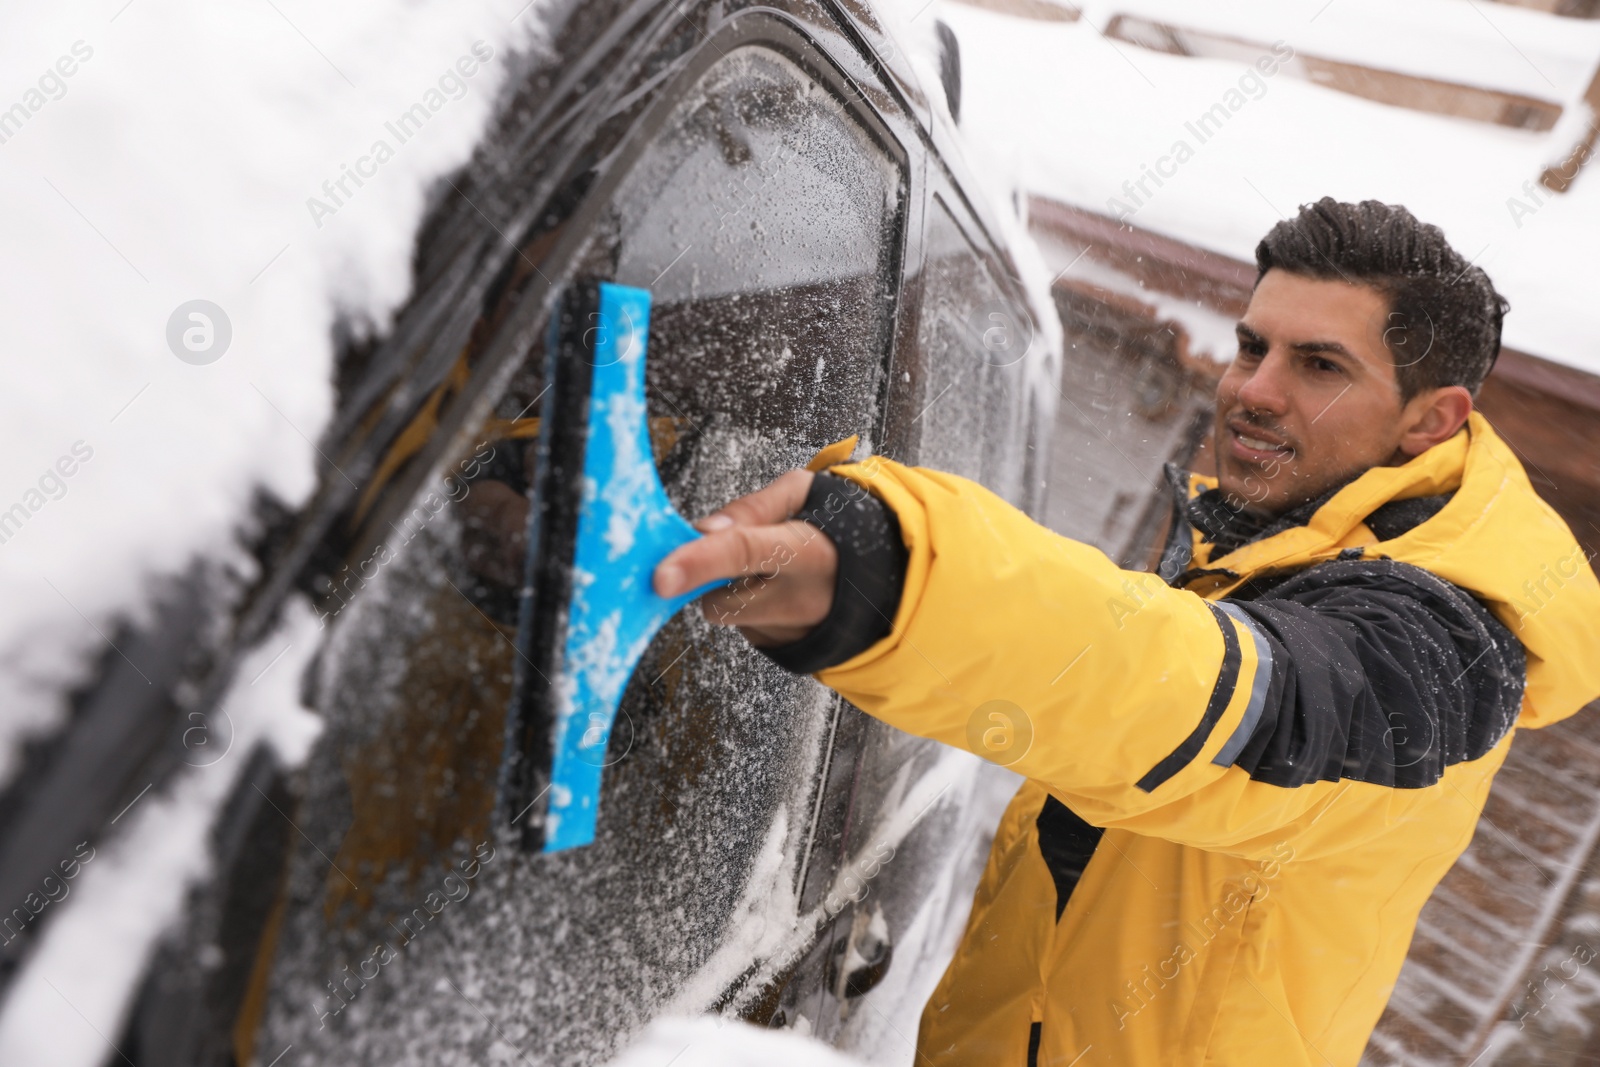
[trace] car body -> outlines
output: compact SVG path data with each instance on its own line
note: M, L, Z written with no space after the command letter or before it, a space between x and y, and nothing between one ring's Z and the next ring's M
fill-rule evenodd
M522 537L551 306L575 278L606 278L652 290L648 405L655 457L671 499L684 514L702 514L855 433L873 453L965 474L1037 514L1060 360L995 219L965 169L945 101L959 71L946 33L945 86L927 87L867 6L848 0L645 2L572 5L547 56L524 56L474 161L439 187L416 248L414 295L386 335L343 344L336 413L318 445L326 463L312 499L293 510L261 503L259 577L224 597L198 572L144 641L161 695L142 694L110 659L64 735L39 748L0 806L0 843L22 874L78 837L100 838L136 783L185 773L186 739L293 600L310 597L322 626L302 691L326 728L303 767L281 768L266 749L253 752L213 830L214 872L147 970L118 1047L132 1063L267 1063L291 1046L295 1063L601 1062L656 1012L712 1010L837 1035L856 999L895 967L893 946L939 886L972 885L982 853L970 846L951 856L974 763L873 721L810 679L787 676L737 637L685 611L655 639L628 688L611 742L596 843L554 856L523 851L495 803L507 750L504 720L518 688L519 604L526 582ZM28 796L57 796L54 821ZM88 742L111 725L126 744Z

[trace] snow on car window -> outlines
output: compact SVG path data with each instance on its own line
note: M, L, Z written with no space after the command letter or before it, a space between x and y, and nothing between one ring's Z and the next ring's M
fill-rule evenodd
M515 659L516 608L543 345L536 342L473 450L403 516L360 596L338 615L320 674L318 705L328 717L327 742L310 758L302 827L327 857L303 848L294 865L264 1033L307 1054L398 1063L452 1019L461 1005L444 981L503 1002L532 998L540 1008L505 1023L507 1040L561 1063L594 1061L613 1034L639 1026L675 991L727 988L760 948L733 943L754 909L769 930L760 952L783 943L795 919L795 885L835 698L809 681L784 674L738 638L685 611L657 636L628 686L610 740L596 843L561 855L524 855L505 842L483 859ZM791 61L750 46L718 60L674 109L600 213L571 273L645 286L654 292L647 387L653 447L669 492L681 511L701 514L851 433L872 435L890 339L902 200L900 171L839 103ZM345 1010L330 991L330 978L369 954L447 875L473 859L481 870L446 933L404 947L404 979L383 969ZM319 1009L351 1014L323 1024Z
M616 201L627 237L618 266L621 280L650 287L656 300L665 303L829 282L876 273L882 234L889 221L884 210L895 181L893 168L857 125L839 113L839 103L789 61L765 49L746 49L729 55L674 112L665 134L639 164Z
M664 471L669 492L685 510L704 511L805 459L816 449L853 433L872 436L880 376L887 352L894 286L888 270L899 197L898 169L826 91L790 61L766 49L749 48L730 53L680 105L616 198L621 238L615 261L618 280L651 288L653 300L649 379L653 427L676 427L680 446L669 451Z

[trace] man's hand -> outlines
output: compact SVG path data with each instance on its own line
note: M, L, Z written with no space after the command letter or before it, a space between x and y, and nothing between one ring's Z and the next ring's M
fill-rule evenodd
M676 549L655 569L654 588L663 597L672 597L716 579L733 578L733 585L711 591L699 601L705 618L717 625L736 625L752 645L776 646L800 639L826 617L832 605L838 562L837 551L831 539L809 523L791 518L803 506L814 475L807 470L789 471L759 491L737 499L693 525L707 536Z

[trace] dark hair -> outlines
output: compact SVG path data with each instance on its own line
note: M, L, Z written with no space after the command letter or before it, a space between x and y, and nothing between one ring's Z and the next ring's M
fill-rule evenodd
M1407 401L1427 389L1460 384L1475 395L1499 353L1503 316L1510 307L1482 269L1473 265L1449 245L1439 227L1422 223L1404 207L1367 200L1355 205L1326 198L1300 207L1298 216L1277 223L1256 246L1257 284L1270 268L1318 279L1338 279L1375 288L1388 300L1389 312L1383 338L1394 360L1402 400Z

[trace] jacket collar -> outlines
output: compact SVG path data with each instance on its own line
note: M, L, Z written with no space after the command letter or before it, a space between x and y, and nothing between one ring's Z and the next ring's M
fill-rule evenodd
M1587 556L1562 519L1535 493L1520 462L1483 417L1474 411L1461 432L1401 466L1369 469L1312 506L1308 517L1286 515L1235 547L1212 543L1194 529L1189 538L1192 556L1186 576L1175 583L1212 598L1222 597L1253 577L1312 566L1351 551L1413 564L1477 596L1520 639L1528 653L1529 672L1522 719L1524 725L1542 725L1570 714L1600 694L1600 588ZM1387 504L1449 494L1449 499L1429 518L1391 538L1380 539L1366 521ZM1185 505L1217 486L1214 479L1189 475Z

